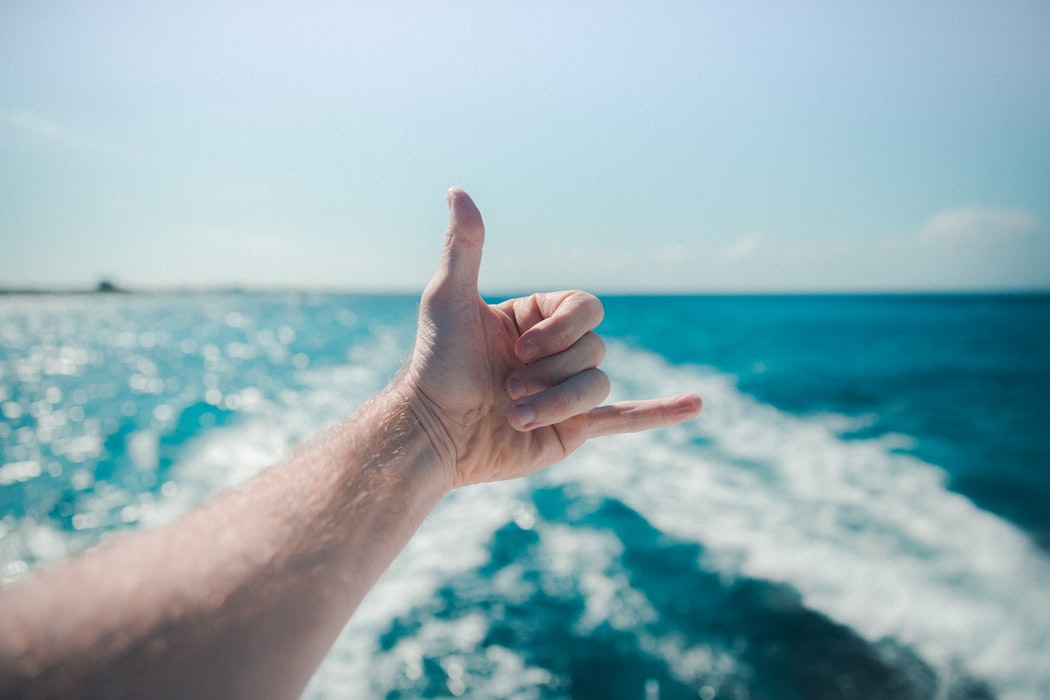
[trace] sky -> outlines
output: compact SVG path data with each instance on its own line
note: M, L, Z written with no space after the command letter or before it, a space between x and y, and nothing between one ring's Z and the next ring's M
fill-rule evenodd
M1050 290L1050 5L1046 0L994 2L528 2L0 2L0 288L93 287L103 278L129 288L239 287L369 291L419 291L435 269L447 218L443 193L454 184L468 189L486 218L487 238L481 285L486 294L579 287L600 293Z

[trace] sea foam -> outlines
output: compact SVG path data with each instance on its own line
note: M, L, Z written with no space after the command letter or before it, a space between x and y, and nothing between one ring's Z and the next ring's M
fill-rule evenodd
M888 639L912 649L948 683L961 672L985 681L1004 699L1050 696L1050 674L1044 661L1050 644L1050 563L1022 531L946 488L945 472L906 453L912 437L889 435L862 441L845 436L864 417L790 414L739 392L732 377L700 366L672 366L657 355L613 343L605 365L620 399L699 391L706 401L703 416L687 425L593 442L562 464L527 480L478 486L453 493L441 503L359 609L310 686L308 697L368 696L392 688L419 673L429 645L447 651L442 669L452 695L469 687L475 697L547 697L558 694L559 680L520 650L497 644L478 649L492 621L477 613L431 622L422 636L407 637L382 650L379 640L395 621L432 602L439 589L492 562L492 539L508 524L538 533L535 558L545 572L534 582L513 562L483 582L501 597L527 604L534 587L568 588L581 598L580 635L601 625L636 629L641 647L664 662L681 681L733 676L733 653L653 626L653 608L622 566L622 546L607 531L552 521L537 513L534 494L543 489L622 502L664 534L698 546L705 566L723 574L785 584L798 592L804 604L876 643ZM216 492L280 460L295 443L349 414L396 372L403 351L393 332L379 330L352 348L352 365L334 368L298 366L297 388L238 404L237 420L205 432L181 448L160 489L133 496L111 487L79 501L81 523L101 521L117 510L131 521L152 524L168 521ZM28 566L59 559L91 542L83 531L57 529L52 522L6 521L0 556L17 568L0 573L7 580L23 576ZM133 459L152 465L156 460L156 436L145 431L130 441ZM713 696L713 684L695 688L700 697Z
M705 397L705 412L698 421L664 431L622 437L592 445L570 464L549 473L549 479L587 484L627 503L661 530L703 544L712 565L751 577L787 583L800 592L806 605L850 626L872 642L889 638L911 647L947 678L961 669L990 682L1003 697L1034 698L1050 692L1050 675L1045 662L1050 643L1050 563L1020 530L945 488L945 472L897 450L898 439L849 440L840 436L843 420L789 415L739 392L730 377L707 369L669 366L661 357L614 345L605 364L615 384L633 393L658 394L697 390Z
M310 686L309 697L374 693L382 687L377 671L391 683L420 663L419 639L382 653L376 640L394 620L429 600L451 579L485 565L494 533L505 524L530 520L522 511L532 489L563 485L621 500L661 531L703 546L705 564L725 573L788 584L799 592L806 606L848 626L873 643L888 639L912 649L946 681L962 672L987 682L1002 698L1036 698L1050 689L1044 654L1050 645L1049 562L1019 529L947 489L944 471L898 450L906 441L901 435L854 441L844 437L854 418L833 415L795 416L738 392L732 378L707 368L671 366L658 356L613 343L605 365L617 389L614 399L700 391L706 403L699 420L674 428L592 442L566 462L528 480L478 486L451 494L435 511L360 608ZM291 405L279 406L203 437L174 472L191 489L180 509L278 459L285 448L338 415L345 415L379 385L382 370L319 369ZM608 541L593 533L545 526L545 560L554 576L575 578L586 610L581 624L617 623L616 607L637 594L622 576L609 575ZM472 677L453 667L450 679L469 678L476 697L496 697L495 677L522 698L551 679L513 650L500 648L490 653L489 668L505 671ZM678 637L659 638L647 633L641 642L687 678L697 667L732 666L723 653ZM441 623L427 634L458 654L475 654L486 622L476 616ZM490 582L508 596L528 596L512 576ZM645 605L626 606L638 616ZM512 668L520 684L507 679Z

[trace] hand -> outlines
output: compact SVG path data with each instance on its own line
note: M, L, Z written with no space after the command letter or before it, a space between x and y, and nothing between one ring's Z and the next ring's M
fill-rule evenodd
M448 192L449 227L439 268L423 293L416 344L405 376L414 415L425 430L448 473L449 487L525 476L561 460L590 438L669 425L697 416L703 402L696 394L599 406L609 393L609 379L598 367L604 356L604 343L592 330L602 321L603 309L596 297L579 291L543 293L488 306L478 295L477 285L485 233L481 215L465 191L454 188Z

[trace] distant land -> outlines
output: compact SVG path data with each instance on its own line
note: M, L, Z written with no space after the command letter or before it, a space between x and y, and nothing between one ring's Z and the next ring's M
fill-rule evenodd
M103 295L137 294L148 295L183 294L206 294L210 293L229 294L257 292L264 293L271 291L291 291L295 292L301 290L286 290L248 289L238 286L171 287L173 288L157 287L131 288L118 285L108 280L103 280L93 287L0 287L0 296L10 295L47 296L82 295Z
M93 288L69 288L65 289L55 288L0 288L0 295L58 295L81 294L117 294L126 293L129 291L118 286L114 283L108 280L102 280Z

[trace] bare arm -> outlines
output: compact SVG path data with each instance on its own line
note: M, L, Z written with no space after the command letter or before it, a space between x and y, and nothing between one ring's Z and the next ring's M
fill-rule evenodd
M667 425L696 416L702 404L696 395L601 406L610 386L599 368L605 348L592 329L601 321L601 303L583 292L539 294L490 307L476 294L484 232L480 214L465 192L449 192L450 221L442 263L423 295L416 348L405 370L391 385L339 426L319 436L278 465L164 528L127 536L9 589L0 596L0 696L140 695L210 697L288 697L298 695L361 600L443 495L457 486L527 475L558 461L591 437Z
M295 456L166 527L120 539L7 592L0 605L0 696L9 697L20 682L34 681L22 689L27 695L68 696L295 697L303 688L358 603L448 487L435 468L431 443L413 426L404 398L388 390Z

